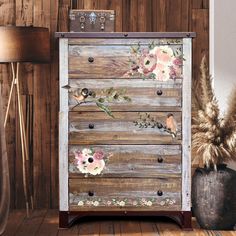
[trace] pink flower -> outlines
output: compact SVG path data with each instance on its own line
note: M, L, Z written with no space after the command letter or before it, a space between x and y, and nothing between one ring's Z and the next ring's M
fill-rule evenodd
M156 56L159 62L160 61L164 63L171 63L173 55L173 52L171 48L166 46L159 46L161 47L156 47Z
M103 151L97 150L93 155L94 159L98 160L102 160L104 157L104 155Z
M155 69L156 65L157 59L155 54L146 54L142 55L142 56L140 60L140 64L141 68L139 68L139 72L143 73L144 74L148 74L150 73Z
M76 151L75 154L75 158L79 160L79 159L83 159L84 157L81 151Z
M173 64L177 66L182 66L183 62L182 59L178 58L176 58L173 60Z

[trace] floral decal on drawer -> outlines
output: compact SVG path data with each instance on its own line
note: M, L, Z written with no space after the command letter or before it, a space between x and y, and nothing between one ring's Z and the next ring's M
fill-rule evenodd
M180 47L174 50L168 45L161 46L157 46L154 44L150 44L148 48L141 48L139 44L135 47L131 47L130 70L123 76L133 76L138 75L146 79L150 78L155 79L161 81L166 81L170 79L176 79L177 77L181 77L182 73L182 67L184 59L182 53L182 48Z
M86 198L81 197L76 194L78 193L70 193L70 204L77 205L83 207L83 206L90 207L104 206L125 207L137 207L144 206L142 207L161 206L171 206L176 204L176 200L171 198L164 198L160 199L154 198L145 198L147 197L139 198L118 198L106 199L93 197L92 199Z
M80 172L85 174L98 175L102 172L105 166L105 164L108 159L112 154L107 155L106 156L102 150L93 150L92 148L88 149L89 148L85 148L81 151L76 151L75 154L75 162Z

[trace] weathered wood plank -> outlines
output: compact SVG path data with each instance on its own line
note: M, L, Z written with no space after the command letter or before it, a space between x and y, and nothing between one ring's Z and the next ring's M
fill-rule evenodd
M146 146L142 145L99 145L97 146L69 146L69 172L71 178L79 177L83 177L86 173L81 173L81 168L89 166L88 158L83 159L86 163L83 165L81 161L78 168L78 159L76 159L77 154L88 148L92 148L94 152L98 151L102 151L104 155L105 167L101 169L101 175L96 175L96 177L138 177L142 178L147 177L166 177L170 176L175 177L180 176L181 170L181 146L171 145L150 145ZM91 154L91 158L95 161L91 163L91 166L95 164L94 169L100 164L100 161L96 161L92 156ZM89 177L94 177L89 170L85 171Z
M69 78L100 78L133 77L142 77L136 73L133 73L133 75L127 75L128 72L132 71L132 66L131 62L142 63L138 61L141 57L137 59L135 55L132 55L133 48L129 45L128 46L124 45L116 46L117 45L109 46L104 45L94 46L89 46L69 45ZM169 45L170 48L175 52L181 47L178 45ZM149 46L140 46L140 50L147 50ZM89 60L92 58L92 61Z
M50 192L51 194L50 185L50 152L50 97L50 65L36 65L34 68L34 96L38 98L34 100L34 142L33 146L34 166L34 197L35 207L50 207ZM40 0L34 2L34 6L33 19L34 26L42 26L50 28L50 18L47 16L50 16L50 1L46 0Z
M35 235L38 231L47 213L47 210L43 209L41 210L39 210L32 212L29 218L25 218L25 219L17 231L17 236Z
M127 112L113 112L114 118L112 118L103 112L96 112L95 116L93 112L70 112L69 117L69 144L115 144L113 143L121 144L123 143L128 144L179 144L181 137L181 113L177 113L175 112L171 113L176 121L178 131L177 133L177 137L175 138L163 128L151 128L151 126L146 128L134 124L140 121L140 115L144 115L147 113ZM155 120L165 126L165 121L169 113L163 112L149 112L150 118ZM91 125L94 128L90 128Z
M77 101L74 95L80 92L83 88L87 88L91 91L95 92L97 98L101 97L105 97L104 90L109 90L107 89L114 88L118 91L123 91L126 93L124 95L129 97L132 101L118 100L112 101L107 104L112 111L159 111L167 110L172 111L177 110L181 111L182 99L182 91L181 87L182 79L175 81L171 80L167 82L162 82L155 80L149 80L135 79L135 83L132 79L102 79L96 80L96 84L93 79L85 79L87 80L79 79L69 79L69 85L71 88L69 94L69 106L71 111L99 111L99 109L94 102L90 102L95 98L89 97L84 101L86 102L76 107ZM158 91L162 93L158 95Z
M142 235L143 236L147 235L148 236L159 236L155 222L153 222L141 221L140 223Z
M192 60L191 62L192 54L192 43L191 39L184 39L184 43L183 50L186 57L186 61L184 61L184 77L186 78L183 82L183 91L186 91L183 95L183 104L182 123L184 124L182 132L183 144L182 151L183 149L182 156L182 161L183 165L182 174L182 211L191 211L191 99L192 65Z
M140 223L139 221L121 221L121 235L124 236L142 236L141 230Z
M181 0L173 0L175 1L170 0L166 0L166 5L167 3L166 9L166 13L168 17L166 17L166 30L172 32L176 32L181 31L181 20L182 14L181 10L182 10L180 6L181 6Z
M102 235L98 232L100 232L100 221L90 221L88 222L83 222L79 223L78 228L78 235L81 236L97 236Z
M15 161L21 158L21 154L16 152L16 119L15 121L16 113L16 99L15 92L13 92L12 97L11 105L9 111L9 116L6 127L5 126L6 142L7 150L9 166L10 184L10 202L11 208L15 208L16 205L15 200L18 196L20 198L16 192L15 186L18 181L18 176L16 176L15 171L16 165ZM1 88L1 92L3 101L2 100L4 115L6 110L12 79L11 68L9 64L0 64L0 83L2 84ZM15 21L15 0L2 0L0 6L0 25L14 25ZM21 184L22 182L18 183Z
M62 24L58 22L59 10L59 2L56 0L52 0L51 5L50 21L51 25L50 24L51 34L51 53L50 76L51 90L50 103L51 111L50 115L51 125L50 129L51 135L50 139L51 147L51 168L50 166L51 176L50 180L51 186L50 207L54 208L58 208L59 198L58 189L59 176L58 172L59 168L58 152L59 154L58 145L58 121L59 99L59 83L57 74L58 74L59 67L58 60L59 60L58 43L56 39L54 38L54 34L57 30L58 24Z
M68 165L68 157L67 159L68 151L68 91L61 88L64 86L68 84L68 59L67 61L68 55L68 40L66 39L62 39L64 40L60 40L60 51L61 49L60 58L60 102L59 125L59 171L60 175L59 180L59 187L60 201L59 206L61 211L67 211L68 209L68 169L67 171Z
M107 179L103 178L104 179L96 179L96 182L92 179L69 179L69 188L70 210L105 210L106 212L108 206L110 210L118 210L122 209L126 210L148 210L149 208L153 210L179 210L181 207L181 178L166 178L144 179L141 181L138 179L125 178L121 179L115 178L111 178Z
M207 9L193 9L192 12L192 21L191 30L192 30L197 33L197 37L193 40L193 56L194 54L193 61L193 79L197 80L199 78L200 74L200 62L205 54L208 59L209 57L209 10Z
M154 24L154 32L165 32L167 28L167 16L166 18L167 12L167 1L165 0L156 0L154 1L153 2L153 6L154 16L155 16L153 20Z
M115 230L114 232L114 228L113 221L108 221L104 222L105 221L101 222L100 223L100 227L99 234L103 236L114 236Z
M192 0L192 9L209 9L209 0Z
M167 45L165 44L172 45L181 45L182 43L182 39L180 38L176 39L170 38L151 38L153 39L147 38L143 39L141 38L137 38L133 39L127 38L119 39L115 38L111 40L110 39L100 38L69 38L69 45L83 45L90 46L88 45L94 46L95 42L97 46L98 45L130 45L138 45L136 44L144 45L148 45L154 43L158 45Z
M18 230L22 223L25 219L26 215L26 211L24 210L14 210L10 212L7 225L5 231L2 236L12 236L17 235Z
M45 235L49 236L53 236L57 235L58 229L58 210L54 209L55 210L47 210L47 212L45 216L41 225L40 226L39 230L38 230L36 235L39 236L45 236Z

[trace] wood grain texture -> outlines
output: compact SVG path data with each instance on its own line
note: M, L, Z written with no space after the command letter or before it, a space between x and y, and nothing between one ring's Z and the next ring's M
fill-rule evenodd
M112 112L115 118L109 117L106 113L102 112L97 112L96 115L92 112L70 112L69 117L69 144L177 144L181 143L181 113L172 113L174 116L177 123L178 130L176 138L173 138L171 134L162 129L148 127L146 128L140 128L139 126L135 126L135 121L139 120L140 115L136 112ZM158 122L160 122L165 126L165 121L169 113L163 112L149 112L150 116L155 118ZM94 125L93 129L89 128L89 123Z
M193 236L235 236L235 231L218 231L206 230L200 229L197 223L195 218L192 217L193 231L187 232L180 229L178 225L171 220L167 218L151 217L153 218L137 219L130 218L121 221L116 218L102 218L102 220L98 217L88 220L83 220L76 223L69 229L58 229L58 224L57 213L53 210L48 210L41 224L38 229L39 233L48 227L48 221L50 225L49 230L50 234L45 234L51 236L70 236L74 235L79 236L102 236L106 235L119 236L129 236L133 235L140 236L140 235L145 236ZM15 210L11 212L10 217L7 228L3 236L18 236L18 225L21 225L21 228L28 227L27 223L24 220L25 214L25 210L24 209L20 210ZM53 233L50 229L54 227L57 228L57 232ZM32 222L35 218L29 218L28 224L30 220ZM35 235L41 235L36 233Z
M191 90L191 79L185 79L183 82L183 91L185 91L183 94L183 98L182 102L183 104L182 123L184 124L182 132L182 136L183 140L182 147L183 152L182 155L182 161L183 165L182 170L182 211L191 211ZM192 78L192 39L184 39L183 50L186 57L186 61L184 61L184 78Z
M42 195L37 193L37 207L54 207L58 206L58 146L57 142L58 122L58 100L57 96L58 86L58 71L57 67L58 59L53 55L57 54L58 48L57 40L56 39L51 49L53 56L51 67L51 72L47 69L43 74L36 72L34 66L28 65L23 68L24 81L23 92L26 95L30 94L33 102L31 113L36 121L32 125L32 130L31 137L32 143L31 148L34 149L34 154L30 157L35 159L31 169L40 169L40 173L34 183L35 191L42 191ZM194 42L193 64L194 68L194 78L197 79L199 74L199 65L202 54L208 51L209 47L208 36L208 27L204 27L208 24L208 12L209 0L183 0L176 5L176 9L168 7L167 0L159 0L135 1L132 5L136 10L132 11L131 5L131 0L98 0L94 1L86 0L77 0L77 7L81 9L87 8L98 9L110 9L116 11L116 32L133 30L135 24L136 30L151 31L166 31L171 29L174 31L197 31L197 37ZM70 0L53 0L47 1L39 0L35 1L29 0L2 0L0 6L0 25L31 25L31 21L34 26L39 25L50 28L51 39L54 38L54 32L58 30L63 31L68 31L68 10L70 7ZM22 188L21 173L15 161L21 159L16 143L16 123L15 96L11 104L10 115L6 129L7 139L7 147L9 159L11 182L11 204L12 208L19 207L23 207L24 196L20 188ZM0 65L0 80L3 85L3 89L4 103L6 108L6 102L9 92L9 86L11 78L11 74L8 65ZM45 119L45 113L40 115L39 112L42 102L46 100L47 102L42 107L47 107L46 114L50 112L50 119L46 118L47 125ZM181 22L178 18L175 23L171 14L176 10L178 13L181 8ZM49 92L45 86L50 87L50 96L44 96L44 93L36 92L38 85L42 91L46 89ZM47 148L42 152L38 150L45 147L46 143L51 143L50 148ZM43 186L46 181L45 189L50 187L49 194L44 194L44 188ZM43 132L41 129L40 122L45 123ZM138 23L130 22L137 17ZM38 82L34 85L34 79L36 75ZM50 86L45 84L46 77L49 82ZM174 26L168 24L167 28L167 22L173 22ZM41 131L43 139L38 139ZM144 18L138 16L144 13ZM60 16L57 22L57 14ZM37 183L42 186L39 189ZM175 1L169 0L170 4ZM40 70L45 70L43 66ZM39 84L42 79L43 83ZM39 7L43 4L43 8ZM37 103L37 107L33 106ZM47 75L45 78L44 73Z
M108 45L87 46L83 46L77 45L69 46L69 78L111 78L134 77L138 75L130 76L125 75L131 70L131 61L136 60L132 54L132 49L131 45L121 45L117 46L115 45L109 46L109 41L113 41L108 39L107 42ZM170 45L169 46L174 52L180 46ZM140 50L148 49L148 45L142 46L141 44ZM93 62L89 62L89 58L93 57ZM122 40L123 44L126 41ZM153 40L154 45L156 40Z
M50 93L51 89L50 82L50 65L47 64L43 65L34 65L34 77L33 75L34 82L34 98L35 96L33 107L34 105L34 114L33 123L34 127L33 158L33 175L34 195L35 207L43 206L48 207L50 206L50 201L47 199L50 199L51 188L50 183L51 165L49 155L50 157L50 125L51 127L50 118ZM50 29L50 17L49 19L51 9L50 8L51 3L47 0L41 0L39 1L35 1L34 4L33 18L34 26L44 26Z
M81 211L86 210L102 210L106 211L109 205L109 211L116 210L138 210L148 210L149 207L153 210L180 210L181 206L181 178L172 178L167 178L143 179L141 183L139 179L123 178L100 178L95 181L92 179L69 179L69 209ZM160 191L162 192L161 197L156 193Z
M193 61L193 79L195 80L199 78L200 73L199 66L202 59L205 54L208 59L209 57L209 10L207 9L193 9L192 12L192 23L191 30L195 31L196 32L198 36L193 41L193 56L194 54Z
M115 89L119 91L125 91L125 96L128 96L132 101L115 101L107 103L112 111L166 111L181 111L182 85L182 79L175 81L171 80L166 83L154 80L132 79L100 79L96 80L90 79L83 80L83 79L69 79L69 85L71 88L69 94L69 106L71 111L99 111L99 109L93 101L91 97L86 99L87 102L76 107L77 101L74 97L75 92L79 89L87 88L91 91L95 92L97 97L104 97L104 90L109 89L115 86ZM157 91L161 90L162 94L158 96Z
M65 85L68 84L68 59L67 61L68 55L68 39L64 39L60 41L60 82L60 102L59 125L59 158L60 156L59 163L59 172L61 175L59 179L59 192L61 197L60 198L60 210L68 210L68 170L67 172L68 164L68 157L67 159L68 151L68 91L61 88Z
M166 177L170 176L175 177L179 177L181 172L181 147L174 145L150 145L146 146L142 145L100 145L96 146L92 146L93 150L101 150L105 154L105 158L110 155L109 159L105 161L106 164L104 169L100 175L93 176L92 174L87 176L91 178L96 177L138 177L142 178L147 177L155 177L159 176ZM75 156L78 151L82 152L86 148L90 148L90 146L69 146L69 178L83 177L84 176L77 167L77 160Z
M10 203L13 208L17 206L16 199L14 195L16 192L16 184L17 179L16 170L16 160L21 159L20 154L16 152L17 145L16 142L16 134L15 136L16 128L16 113L17 109L16 104L16 95L14 91L13 93L11 105L11 109L9 111L9 116L7 125L5 129L6 139L7 150L9 166L10 184ZM2 84L1 88L1 92L3 100L2 100L4 115L6 110L10 89L12 77L10 65L4 64L0 64L0 83ZM15 17L15 0L3 0L0 9L0 25L14 25ZM22 190L19 195L19 197L22 201L25 198ZM21 189L23 190L23 185L21 185Z

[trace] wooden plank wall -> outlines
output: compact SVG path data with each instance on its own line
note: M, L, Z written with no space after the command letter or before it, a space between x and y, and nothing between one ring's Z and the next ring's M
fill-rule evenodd
M25 64L21 66L21 78L23 78L22 91L22 95L24 102L24 108L26 115L25 121L29 130L28 135L30 158L31 162L30 166L31 184L34 195L35 205L37 208L46 207L50 207L54 208L58 206L58 42L54 38L54 31L67 31L68 16L67 11L71 6L71 0L1 0L0 5L0 25L31 26L29 25L49 27L51 34L51 64L45 65L39 65ZM209 32L209 22L208 18L209 10L209 0L78 0L73 2L73 8L90 9L114 9L116 12L116 31L197 31L197 37L194 41L193 48L194 79L198 78L198 73L199 63L203 54L208 54L209 46L208 34ZM10 117L6 128L8 153L10 166L11 184L11 208L20 208L24 207L24 200L22 180L21 159L20 149L18 120L16 114L16 98L14 94L10 112ZM0 65L0 82L3 84L2 91L4 98L4 106L6 107L11 77L10 68L8 65Z

